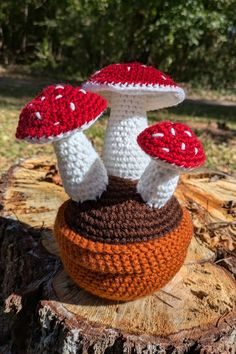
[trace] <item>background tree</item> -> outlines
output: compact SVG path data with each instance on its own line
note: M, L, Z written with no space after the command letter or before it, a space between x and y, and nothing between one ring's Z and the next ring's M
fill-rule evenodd
M236 19L235 14L236 0L164 0L126 0L2 0L0 4L0 61L5 64L13 63L20 64L28 64L38 72L49 71L53 73L62 72L66 75L82 79L95 70L109 63L137 60L157 67L172 74L179 81L192 81L213 87L233 87L236 77Z

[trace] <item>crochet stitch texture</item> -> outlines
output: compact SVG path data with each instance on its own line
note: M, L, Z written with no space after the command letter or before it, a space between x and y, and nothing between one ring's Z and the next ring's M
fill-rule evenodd
M90 142L83 132L77 132L68 138L60 140L60 142L54 143L54 149L57 156L58 166L65 190L72 199L77 202L82 202L88 200L95 200L99 198L106 188L108 181L107 172L102 161Z
M22 109L16 133L16 138L28 140L39 144L42 143L58 140L69 135L74 131L81 131L95 121L106 108L106 100L101 97L90 92L86 92L82 89L78 87L75 88L70 85L61 84L49 86L42 91L35 99L31 101Z
M152 207L159 208L163 207L173 194L176 188L181 171L191 170L200 166L205 162L205 155L202 145L193 132L187 125L180 123L176 123L168 121L163 121L147 128L138 136L137 140L139 145L145 153L151 157L151 161L142 175L137 185L137 190L145 201Z
M67 85L60 84L45 88L39 95L25 106L21 112L16 134L16 138L27 140L32 143L52 143L57 157L58 165L64 188L68 195L74 200L81 203L85 200L96 200L104 191L108 182L107 172L102 161L90 142L82 132L95 122L101 115L106 107L106 101L101 97L93 93L90 93L80 88Z
M111 177L107 190L102 196L99 202L86 202L75 206L72 201L65 202L60 208L56 219L54 231L60 250L63 263L67 272L79 286L98 296L113 300L131 300L141 296L145 296L162 287L174 276L183 263L192 234L192 223L188 212L182 208L174 197L161 209L152 209L144 203L136 191L136 184L116 177Z
M109 175L135 180L139 179L151 159L139 148L136 139L138 134L148 126L147 117L147 111L175 105L181 102L185 96L183 89L178 86L169 76L152 67L135 62L136 63L116 64L111 64L92 75L88 81L83 84L83 87L88 90L99 93L108 100L108 104L111 108L111 112L106 132L103 153L103 160Z
M147 154L155 159L159 159L172 165L186 169L195 168L202 165L205 161L205 156L204 151L200 142L195 136L192 130L187 125L177 122L175 123L168 121L166 122L160 122L144 130L137 138L138 143Z
M144 109L147 111L154 110L178 104L185 98L185 94L182 88L167 75L151 66L144 65L135 61L134 63L116 64L112 64L98 71L91 76L89 80L82 85L88 91L98 92L108 100L109 107L111 103L112 92L123 94L145 95L145 102Z
M147 116L144 107L144 99L140 96L114 94L112 101L112 107L107 129L107 133L105 137L103 152L103 160L109 175L134 180L139 179L149 162L150 158L140 148L136 140L138 134L142 132L147 126Z

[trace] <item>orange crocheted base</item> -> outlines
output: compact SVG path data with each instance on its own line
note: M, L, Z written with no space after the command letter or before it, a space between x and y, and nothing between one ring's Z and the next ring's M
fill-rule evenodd
M68 202L65 202L59 209L55 224L54 233L60 248L61 258L66 271L70 276L79 286L96 295L107 299L125 301L148 295L164 286L177 273L184 261L193 231L191 218L187 210L183 208L183 215L182 219L176 228L163 236L143 242L130 243L124 244L110 244L92 241L78 234L69 228L64 219L64 212Z

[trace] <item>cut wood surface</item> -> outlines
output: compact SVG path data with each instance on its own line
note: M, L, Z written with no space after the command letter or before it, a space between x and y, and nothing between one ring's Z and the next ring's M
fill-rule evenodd
M10 169L2 179L0 186L0 202L2 206L0 222L0 243L1 261L0 266L2 287L1 292L2 307L0 311L0 353L7 348L15 353L167 353L236 353L236 253L236 179L220 173L208 172L182 176L176 194L179 199L190 211L193 218L195 233L184 265L172 281L163 289L148 297L125 303L105 301L89 294L75 285L65 273L61 265L57 246L52 235L52 229L58 208L69 197L64 193L55 165L55 161L44 157L25 160Z

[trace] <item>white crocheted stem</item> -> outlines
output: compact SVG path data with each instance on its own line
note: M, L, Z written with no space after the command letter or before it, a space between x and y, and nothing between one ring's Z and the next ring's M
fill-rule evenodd
M57 157L59 170L64 188L66 192L70 197L73 200L77 202L82 202L88 200L94 200L100 197L105 190L108 183L108 179L106 170L102 161L94 149L91 143L82 132L76 132L70 136L53 143L54 149Z
M179 175L178 170L170 169L162 166L164 165L159 165L157 161L152 160L145 170L139 181L137 185L137 189L138 193L142 196L142 198L150 207L159 208L163 207L166 203L173 195L179 180Z
M109 175L134 180L139 179L151 159L144 153L138 145L136 140L139 133L147 127L147 117L145 109L144 100L142 96L127 95L116 93L112 93L111 112L105 136L103 155L103 159Z

